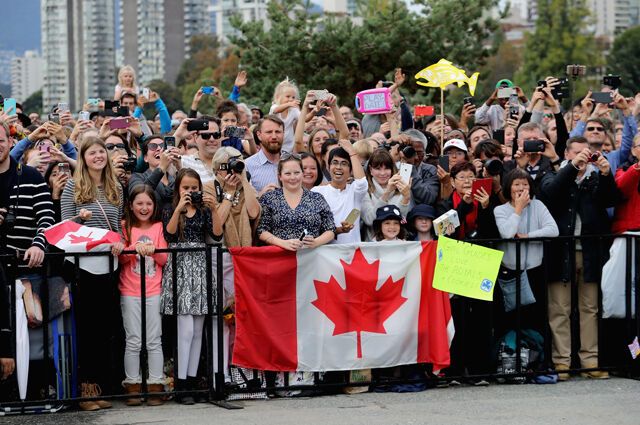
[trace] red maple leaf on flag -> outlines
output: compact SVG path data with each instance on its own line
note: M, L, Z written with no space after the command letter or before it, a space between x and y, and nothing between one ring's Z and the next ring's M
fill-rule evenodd
M71 244L79 244L87 242L91 242L95 239L91 238L92 232L86 236L71 234L69 235L69 239Z
M345 289L342 288L333 276L326 282L314 280L314 284L318 298L311 303L326 315L335 325L333 336L355 331L357 335L357 358L362 358L361 332L386 333L384 323L407 299L401 295L404 278L394 282L390 275L381 287L376 291L380 259L370 264L358 247L355 252L351 265L347 264L344 260L340 260L345 274Z

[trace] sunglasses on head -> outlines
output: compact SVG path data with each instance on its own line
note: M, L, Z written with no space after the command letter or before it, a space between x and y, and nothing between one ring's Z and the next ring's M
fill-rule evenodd
M595 131L604 132L604 128L602 127L596 127L590 126L585 129L588 131Z
M203 140L207 140L213 137L213 139L218 139L221 137L221 133L219 132L214 132L212 133L198 133L198 134Z
M280 161L285 161L290 159L293 158L297 160L301 160L301 155L294 153L284 152L281 154Z
M125 144L121 143L117 143L119 144L111 144L106 146L106 149L110 151L112 150L119 149L124 150L126 149Z

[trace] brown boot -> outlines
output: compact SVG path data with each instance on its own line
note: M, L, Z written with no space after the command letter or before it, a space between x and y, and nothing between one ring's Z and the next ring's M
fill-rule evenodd
M95 403L102 409L112 408L112 403L106 400L96 400ZM90 384L92 389L91 390L94 398L95 397L99 397L102 393L100 386L97 384Z
M139 395L141 390L141 384L138 383L134 384L123 384L126 394L133 395ZM143 403L141 398L129 398L125 401L127 406L139 406Z
M79 408L84 411L93 411L100 410L100 406L93 401L83 401L79 403ZM92 384L82 383L81 386L81 397L93 397Z
M149 396L147 400L147 406L158 406L164 404L163 396ZM149 393L155 393L164 392L164 385L160 384L149 384L147 387Z

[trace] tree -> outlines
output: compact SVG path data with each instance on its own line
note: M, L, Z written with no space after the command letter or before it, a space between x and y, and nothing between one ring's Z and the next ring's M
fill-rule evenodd
M407 76L407 85L410 91L418 90L412 75L443 57L467 69L474 69L482 64L491 53L484 43L497 26L493 19L483 17L483 11L497 4L497 0L418 0L413 3L424 8L423 13L411 12L401 0L388 0L381 9L369 9L363 17L361 26L344 17L331 15L321 16L310 11L311 3L300 0L269 1L267 8L270 28L266 30L262 22L243 22L236 16L230 22L241 34L232 38L244 68L248 73L250 81L242 96L270 101L276 84L287 76L298 83L300 90L328 88L340 97L342 104L353 105L354 93L364 89L373 88L378 80L383 79L397 67L402 67Z
M167 107L169 111L174 111L178 109L182 109L183 107L180 90L179 90L168 82L161 80L152 80L148 85L149 88L157 93L163 101Z
M23 112L27 115L32 112L41 113L43 109L43 105L42 88L29 96L22 104L23 108Z
M615 38L612 49L607 59L607 72L614 75L620 75L622 82L620 90L625 96L631 96L640 91L640 43L637 41L640 40L640 26L638 26L627 30Z
M185 83L192 82L199 77L204 69L211 67L215 68L220 62L219 49L220 45L219 41L215 35L205 34L201 34L192 36L189 42L189 48L190 56L183 63L176 79L176 87L182 87Z
M560 77L565 76L566 64L579 64L586 65L590 68L601 66L603 62L602 56L596 45L595 38L586 29L589 23L589 10L585 4L585 0L537 0L538 15L534 32L526 36L522 67L515 77L516 83L528 91L534 88L537 81L547 76L553 76Z

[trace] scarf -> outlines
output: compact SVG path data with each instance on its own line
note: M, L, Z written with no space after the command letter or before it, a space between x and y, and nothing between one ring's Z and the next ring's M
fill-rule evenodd
M475 230L477 226L478 208L478 202L473 199L472 204L472 211L467 214L460 224L460 229L461 239L464 239L467 235L471 233ZM453 195L453 208L456 209L461 202L464 202L460 196L459 196L458 192L454 190Z
M232 195L235 196L239 192L238 203L230 208L229 214L223 226L223 232L224 242L226 247L245 247L252 246L252 238L253 234L252 221L257 224L258 218L250 221L245 203L244 191L240 185ZM221 187L224 188L224 180L216 176L216 180L220 183ZM219 205L217 197L214 196L214 201L217 209ZM213 192L215 194L215 187Z

